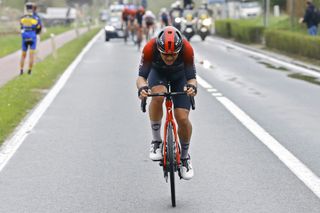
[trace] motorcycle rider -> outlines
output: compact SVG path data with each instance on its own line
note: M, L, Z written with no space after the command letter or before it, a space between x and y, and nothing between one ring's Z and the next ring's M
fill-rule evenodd
M169 13L170 15L170 17L172 21L172 25L178 29L179 30L181 29L181 25L182 19L181 19L183 15L183 9L182 9L180 1L178 1L176 2L171 5L171 9Z
M170 17L168 13L166 8L161 8L159 15L159 17L161 24L161 28L166 27L164 26L168 26L172 23L170 21Z

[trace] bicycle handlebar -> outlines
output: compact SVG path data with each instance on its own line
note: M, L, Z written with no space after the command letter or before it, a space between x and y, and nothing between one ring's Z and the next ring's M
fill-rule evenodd
M180 95L186 95L186 92L168 92L164 93L158 93L148 94L148 97L159 97L157 96L170 97ZM145 98L141 100L141 108L142 112L146 113L146 104L147 104L146 102L147 98ZM193 96L190 96L190 101L192 110L195 110L195 101Z

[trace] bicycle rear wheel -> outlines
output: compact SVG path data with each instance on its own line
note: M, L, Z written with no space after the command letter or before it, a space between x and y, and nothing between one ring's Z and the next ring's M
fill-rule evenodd
M167 148L167 153L169 164L168 166L169 170L170 178L171 196L172 206L174 207L176 206L175 187L175 176L174 178L175 172L175 160L174 147L175 145L173 135L173 128L171 123L169 123L167 131L167 144L168 150Z

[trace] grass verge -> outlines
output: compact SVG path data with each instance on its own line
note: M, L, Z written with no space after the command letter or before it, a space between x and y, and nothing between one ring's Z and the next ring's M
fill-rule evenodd
M20 34L17 34L13 35L9 35L1 36L0 41L0 58L16 51L20 49L21 47L21 36ZM60 26L55 26L57 27L53 27L47 28L47 31L41 35L41 40L43 41L49 38L51 33L53 33L56 35L57 35L72 29L72 27Z
M100 29L95 29L66 44L62 47L58 49L58 58L54 59L52 55L48 56L45 60L36 64L33 70L33 74L31 76L27 75L20 76L12 80L0 89L0 144L2 144L6 138L16 127L33 107L43 98L47 91L56 81L59 77L84 47L96 34Z

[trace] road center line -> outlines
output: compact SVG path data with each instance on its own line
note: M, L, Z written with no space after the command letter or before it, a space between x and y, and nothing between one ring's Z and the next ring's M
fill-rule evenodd
M25 139L29 134L44 113L51 104L57 95L64 86L71 75L84 56L101 35L103 31L101 30L85 47L73 62L69 66L60 78L36 108L24 122L20 124L16 131L16 133L10 138L1 146L0 153L0 173L6 165L21 145Z
M251 133L255 136L277 156L297 177L320 199L320 178L316 175L305 165L289 151L284 147L273 137L257 123L251 118L242 110L230 100L225 97L215 97L223 106L243 124ZM207 89L212 86L198 75L197 78L199 85Z

